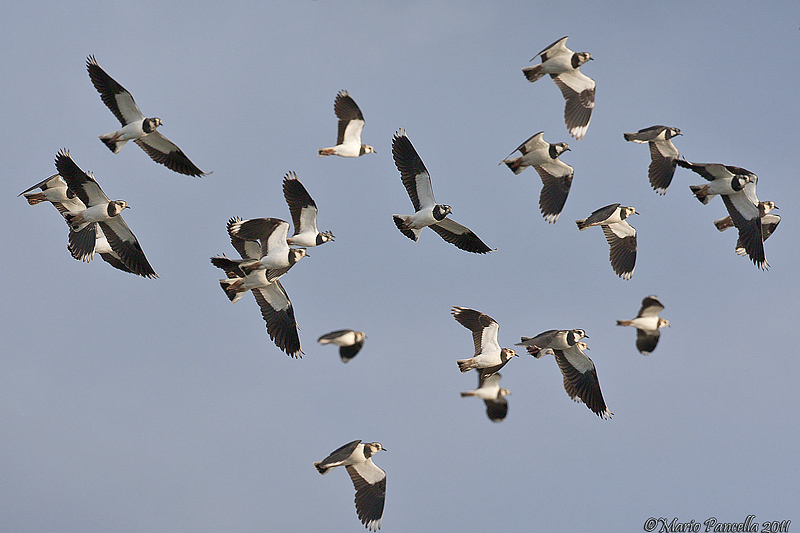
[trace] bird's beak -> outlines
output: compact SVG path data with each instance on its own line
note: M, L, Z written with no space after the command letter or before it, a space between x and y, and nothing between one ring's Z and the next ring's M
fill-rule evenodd
M589 338L589 336L585 334L584 337L585 338Z

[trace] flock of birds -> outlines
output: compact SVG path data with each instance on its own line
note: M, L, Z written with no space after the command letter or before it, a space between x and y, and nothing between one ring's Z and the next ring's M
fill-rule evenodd
M280 280L312 248L334 240L333 232L317 230L317 205L294 172L285 174L282 185L293 228L281 218L230 219L226 226L232 245L241 258L211 257L211 263L226 274L218 283L233 304L252 291L274 345L293 358L303 355L292 303ZM121 214L128 206L125 201L109 199L91 173L82 170L64 148L55 157L57 173L21 193L31 205L50 201L69 225L68 250L75 259L88 262L97 254L114 268L146 278L158 277ZM760 202L756 196L757 175L744 169L728 165L693 163L682 158L671 140L682 132L668 126L654 126L623 135L626 141L649 144L651 159L647 176L657 194L665 194L679 165L704 177L708 183L689 188L703 204L720 195L730 216L713 222L721 232L734 226L739 232L735 253L749 257L760 269L768 269L763 244L780 222L774 202ZM400 233L416 242L426 226L459 249L478 254L493 252L473 231L451 219L452 207L435 201L430 175L404 130L398 130L392 139L392 156L414 209L413 214L391 216ZM115 155L131 139L154 160L177 173L198 177L209 174L199 169L180 148L158 132L162 119L143 115L130 93L104 71L92 55L86 62L88 74L102 100L121 123L121 129L98 137ZM473 333L474 356L456 361L461 372L477 371L478 387L460 395L483 399L488 418L496 423L506 418L508 389L500 387L500 370L517 354L514 349L501 347L498 341L499 323L478 310L455 306L450 310L455 320ZM563 377L563 384L568 396L605 420L614 415L605 404L593 361L586 355L588 334L582 329L546 331L518 342L534 359L553 354ZM568 50L565 36L538 53L541 63L521 69L531 83L549 73L565 99L564 119L570 135L579 140L586 135L594 106L595 82L579 70L593 57L588 53ZM381 528L386 488L386 473L373 463L373 454L386 449L379 443L356 440L342 446L314 465L321 475L344 465L355 487L355 507L361 523L373 532ZM566 203L575 169L558 158L571 148L563 142L553 144L544 140L544 132L537 132L502 161L515 175L532 166L542 179L539 208L547 223L556 223ZM614 202L575 222L580 230L600 225L610 248L609 260L616 275L628 281L633 275L636 258L636 231L627 220L637 209ZM339 124L336 146L318 149L318 155L356 158L376 151L360 141L365 117L347 91L338 92L333 108ZM657 296L645 296L636 318L617 321L617 325L637 328L636 349L648 356L657 346L661 329L670 323L658 315L664 308ZM338 346L342 362L349 362L362 348L367 335L362 330L342 329L319 336L318 343Z

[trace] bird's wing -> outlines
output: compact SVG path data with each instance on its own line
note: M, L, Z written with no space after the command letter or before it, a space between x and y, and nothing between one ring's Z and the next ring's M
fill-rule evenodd
M92 260L96 245L97 223L90 223L80 231L69 231L67 248L75 259L83 261L88 261Z
M489 419L494 422L500 422L507 416L508 408L508 404L506 399L502 397L499 397L495 399L488 399L484 400L486 408L486 414Z
M635 133L625 133L623 134L626 141L638 143L647 143L652 141L666 129L666 126L660 125L655 125L650 127L644 128L639 130Z
M349 346L340 346L339 350L340 357L344 363L356 356L363 346L363 340L353 344Z
M467 228L448 218L444 218L441 222L428 226L446 241L465 251L482 254L492 251L476 234Z
M739 232L739 239L741 246L757 267L764 269L768 269L768 264L765 258L761 220L757 205L753 203L746 191L751 184L747 184L742 192L734 194L721 196L735 226Z
M386 494L386 475L384 471L375 465L370 457L365 462L352 465L346 465L346 469L352 481L356 491L355 500L356 511L359 519L369 530L376 531L380 529Z
M104 234L112 250L118 255L120 259L128 268L133 273L143 277L154 278L158 277L148 261L138 241L120 214L105 221L98 223Z
M655 142L650 142L649 147L651 155L651 162L648 168L648 175L649 181L653 189L660 194L665 194L667 189L671 183L677 165L676 161L679 156L678 150L670 140Z
M569 350L561 351L555 351L555 356L563 376L565 390L572 399L585 403L589 409L602 418L610 418L611 414L607 408L602 395L595 367L591 360L577 345Z
M540 194L539 203L540 210L545 219L551 223L555 223L564 207L566 201L572 184L574 168L564 163L557 158L540 165L533 166L542 180L543 186Z
M553 55L557 53L570 53L570 50L566 46L566 42L569 36L565 36L551 44L535 55L531 60L532 61L537 57L542 57L542 62L546 61L548 57Z
M614 203L598 209L596 210L585 220L584 225L586 227L596 224L601 223L608 219L620 205L619 203Z
M637 328L637 334L636 347L641 354L649 355L656 348L660 335L660 330L652 331L646 331Z
M283 185L283 191L293 222L295 235L302 232L307 231L317 232L316 220L317 218L317 207L314 201L303 185L297 178L294 172L288 172L284 178Z
M118 119L123 126L134 122L143 120L145 117L139 109L131 94L105 72L98 64L93 56L89 56L87 60L87 68L91 81L100 95L102 100L105 104Z
M361 440L356 440L343 445L332 452L324 459L317 464L321 467L328 467L339 466L344 461L349 458L361 442Z
M431 182L430 176L417 152L404 132L395 133L392 146L393 158L402 180L416 212L424 207L431 207L436 205Z
M484 350L488 351L493 348L499 351L500 349L497 339L497 335L499 327L496 321L487 315L476 310L462 307L453 307L451 312L457 322L472 332L475 349L475 355L481 354Z
M677 159L676 164L682 167L693 171L708 181L713 181L717 179L733 178L733 174L727 169L730 168L722 164L712 163L694 163L681 159Z
M156 162L164 165L171 170L183 174L196 177L211 174L202 171L191 161L179 147L170 141L159 132L155 131L147 135L133 141L138 145Z
M61 150L58 154L55 161L55 165L59 173L63 178L67 185L87 207L103 203L107 203L109 199L102 190L99 185L91 175L81 170L73 160L67 150Z
M338 127L337 145L344 144L361 144L361 135L365 122L362 112L347 91L340 91L337 95L334 105L334 110L336 115L339 120Z
M514 151L519 151L523 155L524 155L537 149L547 148L549 146L547 142L543 140L544 131L540 131L529 138L517 147L506 159L512 155L513 155Z
M288 249L288 245L286 241L289 226L288 222L275 218L256 218L229 224L228 230L231 237L236 237L250 241L258 241L261 245L261 251L259 257L265 256L269 253L283 248Z
M654 296L648 296L643 299L642 304L637 316L639 317L652 316L657 316L664 308L663 304Z
M302 357L303 352L301 348L297 326L292 305L287 293L278 280L264 287L252 289L255 298L261 310L262 316L265 321L268 333L275 345L291 357Z
M625 220L621 222L601 226L610 248L610 253L609 257L613 270L623 279L630 279L633 273L635 266L637 248L636 235L636 230Z
M564 117L567 128L571 135L577 139L582 139L588 128L595 101L595 81L581 73L579 68L575 70L552 76L554 81L561 91L566 102L565 106Z

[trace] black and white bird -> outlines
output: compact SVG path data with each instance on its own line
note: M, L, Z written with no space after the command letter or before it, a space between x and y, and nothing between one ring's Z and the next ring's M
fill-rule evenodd
M543 132L539 132L531 137L514 150L522 153L520 157L509 159L510 155L500 163L506 164L515 174L520 174L527 166L533 166L541 178L543 185L540 195L539 202L540 210L546 221L552 224L556 222L566 202L572 182L574 169L559 159L559 155L570 149L567 143L562 142L554 144L546 142L543 138Z
M162 123L161 119L156 117L146 118L138 107L130 93L103 70L92 55L87 60L87 68L91 80L106 105L121 123L122 129L100 136L100 140L114 153L118 153L124 144L131 140L137 144L155 161L176 172L192 176L208 175L191 162L181 149L156 130Z
M411 215L393 215L393 221L402 234L416 242L419 238L422 228L429 227L446 241L465 251L482 254L492 251L474 232L446 217L453 211L449 205L437 204L434 197L430 176L424 165L405 132L401 130L394 135L392 147L393 157L404 185L415 209L415 213Z
M494 422L500 422L507 416L508 408L508 404L505 397L511 393L508 389L499 387L499 382L501 378L501 373L496 373L484 378L478 370L478 387L474 390L465 392L461 392L461 397L477 397L483 399L485 404L487 417Z
M384 507L386 491L386 472L373 463L372 456L379 451L387 451L379 442L363 443L358 439L340 447L323 460L313 464L320 474L324 475L334 468L344 465L356 489L355 500L355 505L358 517L367 529L371 531L376 531L380 529Z
M211 257L211 264L225 271L227 278L219 280L220 285L231 302L236 303L248 290L252 292L259 306L269 336L276 346L290 356L297 358L303 355L293 306L283 286L278 279L271 281L267 279L267 269L252 269L244 276L239 267L241 262L223 256ZM261 257L262 246L255 240L246 240L234 235L229 230L230 242L244 260L257 260ZM241 220L235 217L228 221L228 228Z
M84 204L67 186L60 174L55 174L19 194L25 196L30 205L35 205L45 201L52 203L62 216L66 214L79 214L87 208ZM133 273L124 263L119 256L111 247L101 227L95 222L95 241L93 251L87 255L84 249L89 249L90 243L86 243L82 247L83 237L90 237L89 232L85 235L76 234L70 230L68 249L75 259L87 262L92 260L94 252L99 254L103 260L115 268L126 272Z
M768 269L763 244L763 232L761 226L761 218L764 214L756 194L757 176L753 173L740 167L718 164L692 163L681 159L677 161L678 166L692 170L710 182L701 186L689 186L697 199L706 205L715 195L720 195L733 223L739 232L739 239L743 248L756 266L764 270Z
M679 152L672 142L672 138L683 133L677 128L660 125L657 125L642 129L635 133L624 133L624 140L633 142L650 144L651 162L648 169L649 182L654 190L661 195L665 194L673 178L679 156Z
M580 340L589 336L581 329L574 329L570 330L548 330L539 334L534 337L521 337L521 342L514 345L525 346L529 355L539 358L546 354L546 349L550 348L554 350L564 350L568 349L574 345Z
M88 261L95 252L98 241L97 232L101 230L108 245L126 268L122 269L143 277L152 278L158 277L148 261L138 241L122 217L120 212L129 207L125 201L120 200L110 201L93 177L79 168L67 150L61 150L57 155L55 161L56 168L67 186L84 205L86 209L61 212L70 228L68 247L74 258Z
M485 378L497 372L513 357L518 355L513 349L501 348L498 342L499 323L487 315L472 309L455 306L450 311L457 322L472 332L475 350L475 355L471 358L456 361L462 373L475 369L479 369L481 377Z
M629 280L632 276L634 271L637 251L636 229L627 222L627 218L633 214L638 214L634 207L628 207L615 203L596 210L586 219L576 220L576 224L581 231L593 226L601 226L610 248L609 260L614 271L622 279Z
M346 363L356 356L363 346L366 335L364 331L357 331L350 329L343 329L330 332L319 337L318 342L321 344L333 344L339 347L339 352L342 362Z
M566 350L554 350L549 348L545 351L554 355L563 376L563 385L569 397L575 401L585 403L588 408L598 416L604 419L610 419L613 414L606 406L600 387L594 362L583 352L589 348L586 343L580 341Z
M286 240L290 246L314 247L335 239L331 231L319 232L317 228L317 207L314 201L294 172L290 172L285 175L283 182L283 189L284 197L289 207L294 227L294 234Z
M595 82L580 71L580 66L593 59L589 53L585 52L576 53L566 47L567 35L547 47L531 59L541 58L541 64L523 68L522 72L530 82L535 82L543 76L549 74L562 93L566 101L564 117L567 128L570 134L578 140L582 139L588 128L595 101Z
M761 225L763 241L767 240L775 230L780 222L781 216L771 211L778 208L773 201L763 201L759 203L759 212L762 213L761 218ZM721 232L734 226L731 216L718 219L713 222L716 228ZM735 252L741 256L746 256L747 254L744 244L740 236L736 242Z
M336 145L332 147L318 149L318 156L336 155L344 157L356 157L375 152L374 147L361 143L361 135L365 122L362 112L347 91L343 90L337 94L334 104L334 110L338 120L338 133Z
M669 326L669 321L659 317L659 313L665 308L656 296L652 295L642 299L642 304L637 316L633 319L629 320L617 320L616 326L634 326L637 330L637 335L636 346L639 352L645 355L650 355L656 347L660 337L659 327L660 328Z
M228 232L231 238L235 237L248 241L257 241L261 246L260 257L253 256L236 261L242 277L256 269L266 269L267 281L274 281L283 275L302 258L308 255L305 248L289 248L287 236L289 227L288 222L275 218L256 218L254 219L229 221Z

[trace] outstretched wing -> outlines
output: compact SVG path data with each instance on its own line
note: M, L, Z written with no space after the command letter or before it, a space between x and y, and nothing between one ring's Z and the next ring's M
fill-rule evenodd
M444 218L441 222L428 226L446 241L465 251L482 254L492 251L476 234L464 226L448 218Z
M430 176L423 163L404 131L400 130L393 138L392 150L394 162L401 175L402 180L416 212L424 207L431 207L436 204L433 193Z
M103 102L117 118L123 126L134 122L143 120L145 117L139 109L132 96L128 91L106 73L99 65L93 56L87 57L87 69L91 80L94 86L99 93Z

